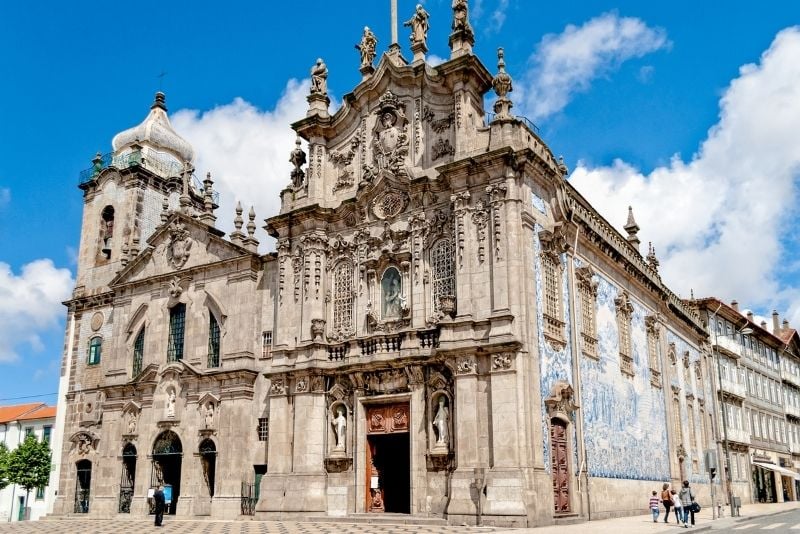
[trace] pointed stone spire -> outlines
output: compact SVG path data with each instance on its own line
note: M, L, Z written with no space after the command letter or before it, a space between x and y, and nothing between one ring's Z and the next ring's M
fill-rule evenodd
M498 50L498 72L492 80L492 85L498 97L494 104L494 108L495 116L492 122L500 122L512 120L513 118L510 113L510 109L514 106L511 100L507 95L514 90L513 89L511 76L505 71L504 50L501 46Z
M203 212L199 218L202 221L210 226L214 226L216 219L214 212L215 206L213 199L213 183L210 172L207 172L206 178L203 182L203 197L204 203Z
M640 229L634 218L633 211L630 205L628 211L628 216L626 224L624 228L628 234L627 241L635 247L638 252L639 250L640 241L637 234Z
M253 205L251 205L248 215L247 231L248 235L245 239L245 247L252 252L257 252L259 241L255 237L256 224L255 221L256 216Z
M652 242L648 242L648 253L646 257L647 262L650 267L657 271L660 263L656 256L654 246L653 248Z
M452 7L453 11L452 32L449 38L449 44L451 52L450 59L471 54L474 43L474 32L469 21L467 0L453 0Z
M238 245L242 245L245 237L241 230L243 225L243 219L242 217L243 209L240 201L238 201L235 210L236 215L234 221L235 231L230 234L230 238L233 243Z

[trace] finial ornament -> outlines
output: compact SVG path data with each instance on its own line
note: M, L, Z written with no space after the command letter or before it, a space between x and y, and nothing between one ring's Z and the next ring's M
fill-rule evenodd
M424 60L424 56L427 51L427 34L429 27L429 15L424 9L421 4L417 4L414 15L409 20L404 23L404 26L411 27L411 33L410 37L411 45L411 50L414 55L413 62Z
M640 228L636 222L634 217L631 205L628 209L628 216L626 224L623 228L628 234L627 241L639 251L640 240L637 235Z
M451 50L451 58L471 53L474 42L474 32L469 21L467 0L453 0L452 7L453 12L452 31L449 39L449 43Z
M207 172L206 178L203 182L203 212L199 217L202 221L211 226L214 226L216 219L214 212L215 207L213 197L213 181L210 172Z
M247 236L244 240L245 245L248 250L252 252L257 252L259 241L255 237L256 224L255 221L256 216L255 211L253 206L251 205L248 215L247 232Z
M297 188L302 187L304 183L305 173L301 168L307 161L305 152L301 149L301 141L298 136L295 143L296 147L291 151L289 161L295 166L291 173L292 187Z
M241 230L244 222L242 217L243 209L240 201L237 201L235 209L235 214L234 223L235 229L230 235L231 241L236 244L241 245L243 244L245 237L244 233Z
M492 85L498 97L494 104L495 117L493 122L500 121L509 120L513 118L510 113L510 109L514 106L507 94L513 91L512 80L511 76L505 71L504 50L501 46L497 52L498 60L498 72L492 80Z
M648 253L646 257L647 262L649 266L655 270L658 270L660 263L656 256L654 246L653 248L652 242L648 242ZM692 293L692 300L693 298L693 290Z
M373 62L376 55L376 51L377 39L374 33L370 29L369 27L365 26L361 41L355 47L360 53L361 58L360 69L362 75L366 77L374 71Z

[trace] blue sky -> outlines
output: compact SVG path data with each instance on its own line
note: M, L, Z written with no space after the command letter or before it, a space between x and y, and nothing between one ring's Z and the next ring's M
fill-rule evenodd
M471 0L470 8L477 41L475 51L494 73L497 46L504 46L508 72L514 77L514 111L535 120L555 154L563 154L572 172L573 183L618 227L624 224L627 204L633 204L644 242L652 239L661 260L663 276L679 294L716 295L767 315L773 307L800 325L797 195L800 143L792 133L800 124L800 29L800 3L690 2L531 2L519 0ZM76 179L96 151L109 152L112 135L142 121L157 89L164 89L175 128L196 147L198 175L211 170L223 196L219 225L228 230L235 201L256 205L259 220L277 209L277 191L286 183L293 137L288 124L304 115L308 72L316 57L324 57L329 69L329 88L337 101L359 81L357 43L364 24L376 31L379 52L389 45L389 1L383 0L308 2L211 3L143 2L1 3L0 12L0 158L0 399L56 391L66 311L59 303L71 292L83 202ZM430 61L447 57L451 0L428 0ZM398 0L401 22L411 16L415 1ZM400 41L408 58L408 28L399 27Z

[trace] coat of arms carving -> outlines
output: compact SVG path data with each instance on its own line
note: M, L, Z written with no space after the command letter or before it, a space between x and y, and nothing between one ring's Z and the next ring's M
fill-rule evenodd
M175 222L170 227L170 240L166 250L166 255L170 264L177 269L182 268L188 259L193 244L193 240L190 236L189 232L181 222Z
M368 182L380 172L387 172L396 177L406 177L405 159L409 150L409 140L406 132L408 120L405 114L405 105L391 91L387 91L380 99L379 106L375 113L377 117L373 131L371 146L373 166L367 165L364 170L364 181Z

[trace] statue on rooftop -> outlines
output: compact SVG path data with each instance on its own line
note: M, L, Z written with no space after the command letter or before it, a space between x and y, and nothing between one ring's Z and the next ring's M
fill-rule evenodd
M362 38L359 44L355 45L355 48L359 50L361 57L361 68L371 67L376 54L376 49L377 39L374 33L369 29L371 28L365 26Z
M421 4L417 4L414 15L409 20L404 23L404 26L410 26L412 31L411 32L410 41L413 49L418 46L426 47L427 34L429 27L429 15L424 9Z
M471 34L473 31L469 22L468 15L468 9L467 0L454 0L452 7L453 11L453 18L452 29L454 33L462 31Z
M321 58L318 58L315 65L311 69L311 86L310 93L313 95L318 94L327 96L327 83L328 71L327 67Z
M292 185L297 188L303 185L305 173L301 168L306 162L306 155L301 147L301 142L300 138L296 138L296 148L291 151L289 161L294 165L294 169L291 172Z

